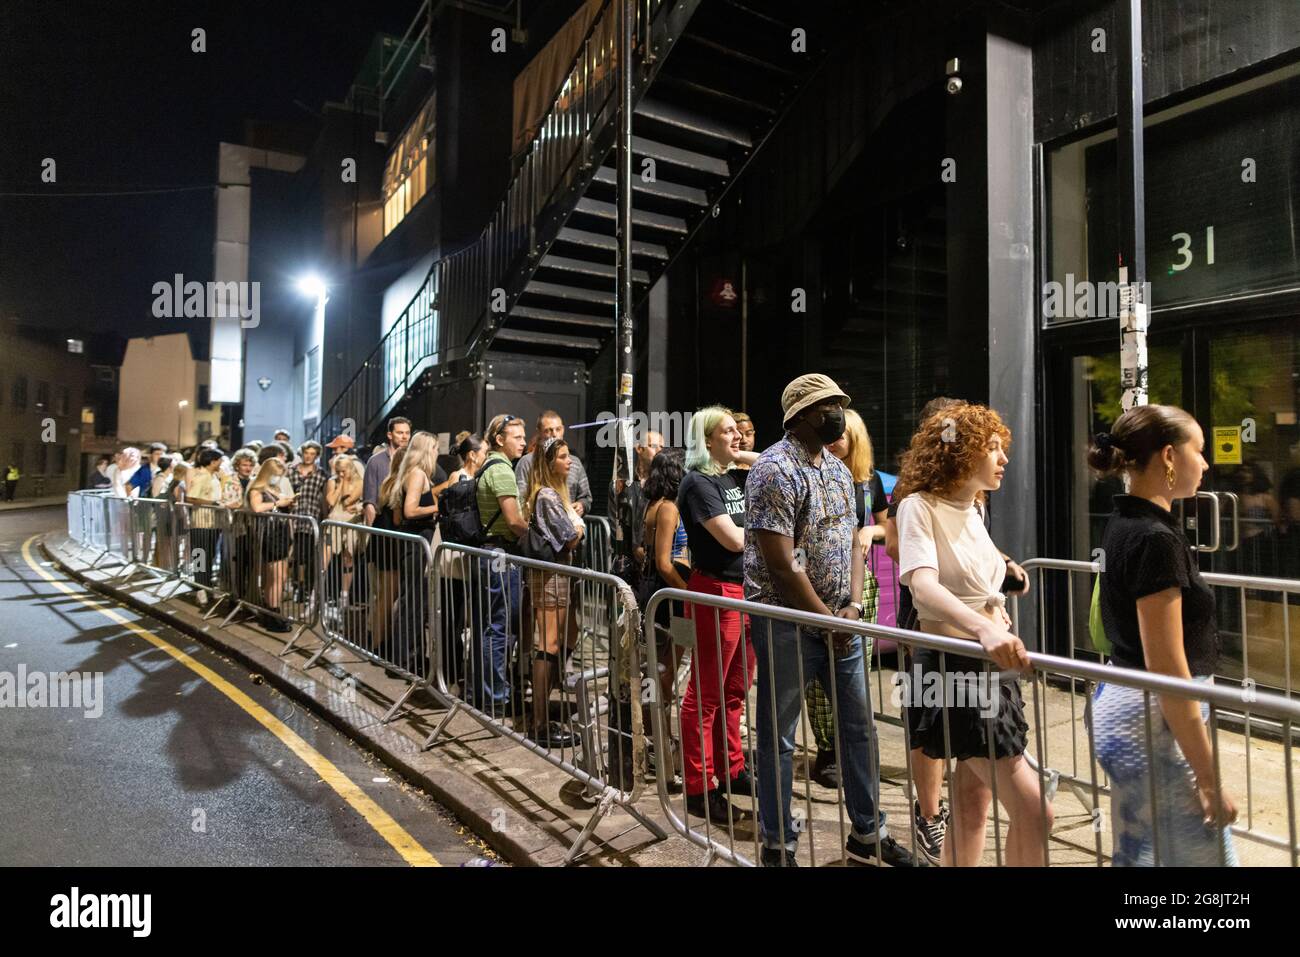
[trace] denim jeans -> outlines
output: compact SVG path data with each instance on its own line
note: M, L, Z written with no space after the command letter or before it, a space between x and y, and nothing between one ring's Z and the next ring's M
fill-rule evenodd
M759 824L764 846L794 848L799 836L792 823L791 804L795 735L800 718L803 695L798 658L803 655L803 681L817 677L830 697L833 667L839 763L849 817L855 837L867 842L886 837L885 814L879 810L879 781L876 734L867 694L862 639L855 636L844 657L831 657L822 636L807 632L790 623L754 618L752 632L758 667L757 707Z
M510 697L509 655L518 639L516 617L521 606L521 578L518 566L508 565L501 571L493 570L494 559L479 558L475 585L481 588L483 583L487 584L487 623L482 622L483 600L471 598L472 632L477 643L473 693L469 696L483 711L501 711L490 706L508 702Z

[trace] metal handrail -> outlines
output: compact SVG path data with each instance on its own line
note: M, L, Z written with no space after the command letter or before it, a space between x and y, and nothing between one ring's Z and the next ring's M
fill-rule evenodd
M1242 690L1140 670L1123 668L1038 652L1026 652L1030 663L1029 676L1063 675L1073 681L1117 685L1153 694L1209 703L1213 728L1218 711L1245 711L1250 716L1276 721L1283 725L1289 793L1292 739L1300 722L1300 702L1264 690L1243 697ZM874 639L889 639L913 650L924 649L983 662L996 671L1000 669L978 642L949 637L679 589L667 588L654 592L644 611L644 622L655 622L659 606L665 601L678 601L705 607L735 611L755 619L787 622L818 633L836 632ZM709 851L711 861L715 856L740 865L752 865L752 861L708 835L698 833L673 809L664 762L656 761L656 776L661 809L676 832ZM1233 833L1289 852L1292 866L1300 866L1300 847L1297 843L1293 800L1288 798L1288 839L1252 833L1249 821L1245 827L1233 825ZM1093 780L1090 785L1078 776L1046 771L1046 738L1041 736L1037 773L1044 778L1055 775L1076 785L1075 793L1085 805L1095 807L1096 798L1110 789ZM661 708L651 708L655 748L665 747L671 735ZM647 628L647 661L657 660L659 636L652 626ZM1059 564L1073 566L1070 570L1096 570L1097 563L1062 560ZM1024 562L1021 567L1048 567L1049 558ZM1035 692L1036 721L1038 696Z
M391 409L411 383L412 374L424 367L476 354L487 328L490 313L503 320L523 284L511 281L524 266L530 274L539 244L538 220L572 188L575 167L591 168L591 140L614 119L609 107L615 96L616 16L621 5L605 0L584 36L566 74L495 211L476 238L460 250L433 261L416 294L319 421L315 433L318 440L350 417L359 428L368 430L373 419ZM634 68L652 63L650 38L657 13L670 4L669 0L647 0L637 4L633 25ZM505 303L492 303L494 289L504 292ZM558 228L558 220L552 216L549 225Z

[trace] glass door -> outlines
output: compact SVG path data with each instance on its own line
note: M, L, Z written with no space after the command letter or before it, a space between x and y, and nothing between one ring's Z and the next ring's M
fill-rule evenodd
M1290 318L1246 325L1200 327L1195 333L1195 413L1206 433L1206 460L1211 464L1202 488L1215 494L1218 504L1218 535L1200 547L1202 571L1247 577L1240 587L1216 587L1225 677L1253 678L1257 684L1285 690L1295 688L1300 671L1300 598L1266 586L1260 579L1300 579L1300 429L1297 425L1297 393L1300 389L1300 319ZM1201 513L1201 523L1213 520Z
M1048 404L1050 424L1045 443L1051 465L1044 485L1046 514L1046 555L1083 561L1095 561L1112 507L1112 496L1124 492L1120 479L1098 479L1085 460L1092 435L1110 429L1120 414L1119 350L1117 333L1099 344L1095 338L1057 349L1050 366ZM1151 401L1184 405L1184 336L1177 334L1148 337L1149 390ZM1076 575L1069 614L1073 619L1073 634L1077 650L1091 651L1087 624L1092 585ZM1063 578L1048 576L1054 580L1053 623L1048 635L1067 635L1069 630L1060 601L1065 595ZM1068 655L1067 642L1058 642L1058 646L1045 650Z
M1300 317L1249 323L1203 322L1148 337L1150 402L1176 404L1192 412L1205 431L1207 471L1197 498L1176 503L1176 510L1204 573L1246 577L1215 581L1222 652L1220 675L1287 692L1300 687L1300 593L1288 594L1267 579L1300 580L1300 323ZM1090 436L1110 428L1119 414L1119 353L1109 333L1103 345L1095 335L1055 348L1049 364L1048 470L1045 483L1046 555L1094 561L1111 508L1111 497L1123 490L1118 479L1098 479L1085 464ZM1076 583L1072 614L1077 648L1088 650L1087 618L1089 594Z

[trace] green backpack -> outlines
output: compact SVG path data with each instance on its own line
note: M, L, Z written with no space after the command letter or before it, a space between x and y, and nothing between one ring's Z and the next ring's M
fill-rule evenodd
M1109 657L1112 652L1112 647L1106 635L1103 624L1100 606L1100 573L1095 579L1091 600L1088 625L1090 637L1093 647L1105 657Z

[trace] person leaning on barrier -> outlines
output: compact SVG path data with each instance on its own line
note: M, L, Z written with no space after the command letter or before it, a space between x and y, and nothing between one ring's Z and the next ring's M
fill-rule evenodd
M550 749L562 749L575 746L577 737L558 722L550 720L549 705L552 683L560 680L560 647L567 636L571 609L569 576L556 572L528 569L528 588L531 599L535 647L532 656L532 712L529 736L541 746ZM567 444L561 438L545 438L535 451L529 486L523 507L524 518L529 522L529 535L539 534L549 552L545 559L560 564L572 564L575 552L585 532L585 526L574 504L569 501L568 480L572 461Z
M522 701L523 688L512 688L508 662L518 636L512 633L511 623L522 601L519 567L514 562L495 569L493 560L479 557L476 572L478 583L487 582L488 621L482 622L481 600L472 600L473 636L477 644L473 696L480 710L501 712ZM518 540L527 533L528 527L519 505L519 491L511 465L522 455L526 443L523 419L503 413L491 419L484 437L490 451L476 477L478 511L487 526L485 548L518 554Z
M246 507L254 516L254 560L261 564L262 606L270 611L262 616L263 625L268 631L287 632L292 628L280 612L287 572L287 560L292 547L288 520L276 517L294 506L294 495L283 496L278 481L285 473L285 465L278 457L272 457L263 462L257 475L249 485Z
M859 622L863 615L864 550L857 544L853 473L825 447L844 435L846 395L830 377L814 373L795 378L781 393L785 436L758 456L746 482L745 598L751 601ZM864 650L859 634L811 631L783 621L759 619L754 626L759 685L757 694L758 770L757 795L763 866L794 866L798 837L791 806L795 738L804 692L801 676L817 678L836 704L835 731L847 810L852 827L844 849L848 857L861 862L883 861L893 866L915 866L914 857L888 833L885 814L879 807L879 775L875 728L866 685Z
M993 784L1009 819L1004 858L1010 866L1043 866L1046 862L1044 840L1054 821L1052 805L1043 801L1040 778L1024 757L1028 730L1017 673L1031 666L1023 642L1012 633L1001 589L1008 570L1004 558L992 542L976 503L1001 486L1011 434L996 412L984 406L962 402L944 409L922 422L904 455L895 494L900 500L897 516L900 555L899 580L911 589L921 631L978 642L997 667L989 667L980 659L919 649L912 657L922 680L903 685L913 709L926 687L942 687L944 704L925 703L917 720L914 739L931 758L957 758L951 789L954 805L941 856L942 865L978 866L983 854Z
M1129 494L1117 495L1101 542L1105 561L1098 585L1100 611L1114 666L1211 683L1220 649L1214 593L1199 572L1194 554L1171 510L1174 500L1194 497L1206 470L1203 429L1189 413L1171 405L1138 406L1121 415L1109 433L1099 433L1090 445L1087 464L1103 475L1127 474ZM1091 718L1097 758L1111 781L1114 866L1235 866L1238 860L1228 827L1237 817L1237 808L1216 773L1213 745L1206 726L1209 705L1191 699L1159 694L1148 714L1149 696L1140 690L1105 681L1095 690Z

